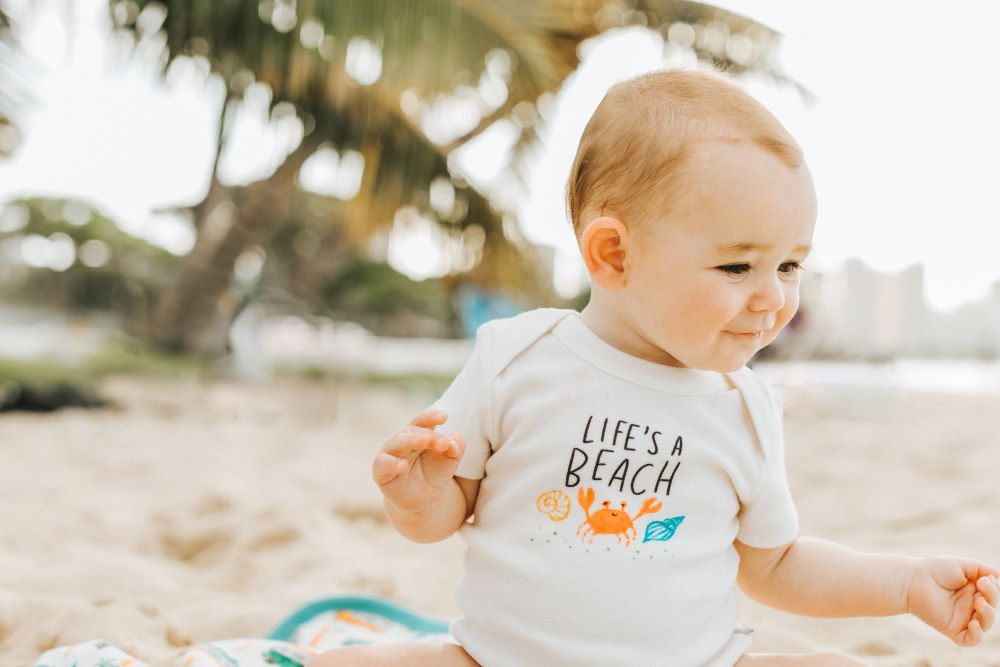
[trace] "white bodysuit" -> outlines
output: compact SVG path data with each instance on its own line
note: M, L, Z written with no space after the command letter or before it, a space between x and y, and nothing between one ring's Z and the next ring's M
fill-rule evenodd
M663 366L627 355L596 337L573 311L542 309L481 326L471 359L435 407L448 411L444 432L460 432L469 442L457 476L482 480L473 519L459 530L468 545L464 576L455 594L464 616L452 624L452 635L482 665L654 665L674 667L731 667L749 646L749 636L738 627L735 539L759 549L786 545L797 535L797 516L786 483L782 445L780 404L748 368L729 374Z

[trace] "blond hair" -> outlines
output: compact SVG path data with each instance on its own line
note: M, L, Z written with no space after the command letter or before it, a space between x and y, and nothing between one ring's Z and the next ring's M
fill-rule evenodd
M585 215L613 215L629 225L637 225L653 205L663 213L677 200L680 171L694 141L705 139L751 142L772 153L790 167L796 168L803 163L802 150L777 119L749 94L718 75L697 71L667 70L642 75L614 85L603 98L583 132L567 186L568 214L578 236L583 231Z

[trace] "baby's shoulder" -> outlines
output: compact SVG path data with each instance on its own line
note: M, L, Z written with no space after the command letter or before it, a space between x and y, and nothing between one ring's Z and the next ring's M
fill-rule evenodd
M567 309L547 308L539 308L508 318L493 320L481 325L477 332L477 353L488 357L493 375L498 374L526 349L535 343L564 319L575 312Z
M771 386L749 367L744 367L737 371L727 374L730 379L737 387L741 395L761 444L773 442L781 433L784 408L783 402L780 397Z
M479 336L484 330L493 333L530 335L534 333L540 335L548 331L566 317L575 312L569 309L549 308L538 308L523 312L512 317L490 320L479 327Z

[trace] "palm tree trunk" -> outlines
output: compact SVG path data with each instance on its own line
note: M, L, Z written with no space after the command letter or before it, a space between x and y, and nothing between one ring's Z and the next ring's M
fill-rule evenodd
M250 246L264 244L278 226L277 222L288 217L298 170L320 143L312 137L307 137L270 178L232 191L230 200L236 205L230 221L223 216L200 220L196 225L198 236L194 247L180 265L175 283L162 294L155 307L152 319L152 342L158 347L173 351L209 357L218 355L226 351L229 328L241 305L240 298L231 288L236 259ZM210 218L213 212L197 206L200 215Z

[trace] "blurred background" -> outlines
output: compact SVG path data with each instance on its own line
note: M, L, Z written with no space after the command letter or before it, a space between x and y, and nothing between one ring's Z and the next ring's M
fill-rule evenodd
M549 3L325 2L105 2L101 0L4 0L0 64L0 355L8 358L127 366L141 359L195 360L236 377L265 379L288 370L312 372L453 373L468 351L467 339L484 320L543 305L582 307L588 286L564 209L564 183L582 127L608 86L624 77L664 66L715 68L730 73L773 110L803 144L816 178L821 203L815 254L807 264L801 315L765 356L789 360L904 361L893 368L965 377L997 375L993 364L918 364L918 359L995 361L1000 353L1000 265L992 259L997 245L998 103L987 70L991 5L946 25L918 7L805 7L796 2L719 3L570 0ZM847 372L843 365L824 364L808 372Z
M564 187L579 136L606 88L625 77L667 66L725 71L772 110L802 144L817 184L820 212L813 254L806 263L800 315L754 365L787 396L790 431L810 445L789 452L790 474L809 533L854 539L861 547L957 551L997 561L1000 544L976 537L993 533L996 407L1000 386L1000 127L994 51L1000 4L968 0L953 3L633 0L0 0L0 413L0 505L0 654L21 665L51 645L101 636L139 652L243 633L255 637L292 606L325 590L378 592L440 616L454 614L449 590L458 574L461 548L450 541L416 552L386 526L367 472L372 448L445 387L471 351L470 337L482 322L540 306L582 308L588 285L565 212ZM883 644L861 642L866 625L800 625L762 637L776 651L826 646L863 653L880 665L987 665L990 653L954 655L923 630L900 620ZM865 461L897 473L890 485L866 484Z

